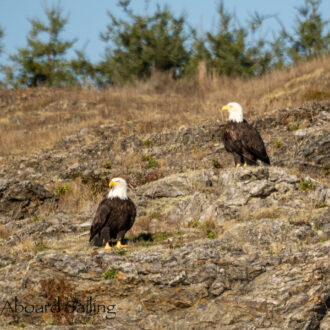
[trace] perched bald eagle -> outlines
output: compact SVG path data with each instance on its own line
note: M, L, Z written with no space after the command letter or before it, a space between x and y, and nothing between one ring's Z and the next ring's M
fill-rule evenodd
M258 131L243 119L243 110L240 104L233 102L222 107L222 110L227 110L229 113L229 120L224 129L222 136L224 143L225 149L233 154L236 167L250 165L258 165L257 160L260 160L270 166L270 161L266 151L264 143Z
M116 248L127 247L121 244L127 231L133 226L136 215L136 208L132 200L127 195L127 184L125 180L121 178L113 178L109 184L110 190L106 199L103 200L99 205L94 218L90 231L90 243L97 246L105 246L105 249L111 249L109 242L111 238L115 238L117 242Z

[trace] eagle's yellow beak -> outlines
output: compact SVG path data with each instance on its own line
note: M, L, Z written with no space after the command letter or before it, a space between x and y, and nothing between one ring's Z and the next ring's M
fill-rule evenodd
M222 108L223 111L225 111L230 109L230 106L228 105L224 105Z
M118 183L114 181L110 181L109 186L110 187L116 186L117 184Z

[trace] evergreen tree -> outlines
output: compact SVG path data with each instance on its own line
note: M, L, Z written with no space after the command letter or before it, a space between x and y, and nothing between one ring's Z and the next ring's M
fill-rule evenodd
M93 84L95 80L96 70L95 65L94 65L88 60L84 51L85 50L75 50L76 56L76 58L72 59L70 62L70 67L74 75L75 80L77 85L84 85L84 86Z
M3 51L3 47L2 40L4 35L4 31L1 27L0 25L0 58ZM1 80L0 82L0 88L4 88L5 86L5 85ZM0 62L0 72L3 71L3 67Z
M5 67L5 71L8 84L14 87L22 87L43 85L57 87L73 84L75 80L74 76L70 68L70 62L65 59L65 55L69 49L73 46L75 40L63 41L60 37L68 21L68 17L63 17L61 8L58 5L50 8L45 7L44 11L47 17L47 24L38 19L29 19L32 27L27 38L27 47L18 49L17 54L9 56L14 65ZM46 42L45 40L44 36L48 37Z
M128 20L118 19L111 13L107 12L111 22L107 27L107 31L100 36L104 41L109 43L104 59L99 67L105 74L105 80L112 83L122 83L130 80L134 78L143 79L149 77L153 71L172 72L173 76L177 77L182 75L190 54L185 48L185 44L187 37L184 32L185 18L182 16L178 18L174 17L167 7L161 8L158 6L157 10L152 16L145 16L135 15L129 8L129 0L119 2L119 4L128 16Z
M3 51L3 47L2 40L4 35L4 31L1 27L0 25L0 56Z
M205 40L201 39L196 39L193 48L193 52L192 61L196 63L202 60L207 63L208 69L215 70L219 75L238 76L247 76L261 74L269 69L271 61L271 53L265 49L266 41L260 38L256 40L255 44L247 43L249 32L254 33L259 27L264 19L263 17L259 16L253 19L250 23L250 27L245 28L234 22L235 16L231 13L227 12L224 6L224 2L221 1L218 8L219 20L219 26L216 33L207 32Z
M283 36L289 41L288 54L292 61L296 62L301 59L314 57L329 52L330 48L330 31L325 32L325 28L328 22L323 20L320 11L321 0L306 0L303 6L297 8L298 12L295 23L293 36L290 36L283 28Z

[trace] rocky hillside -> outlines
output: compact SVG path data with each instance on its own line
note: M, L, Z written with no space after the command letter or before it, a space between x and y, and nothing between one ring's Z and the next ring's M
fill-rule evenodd
M39 152L3 156L0 160L0 322L4 328L22 327L54 329L62 325L66 328L119 329L330 329L330 277L329 267L330 243L330 188L329 184L330 136L330 102L324 101L273 111L253 121L264 139L273 166L234 168L232 157L224 149L221 139L222 123L217 121L144 135L130 122L123 124L107 123L93 128L83 128L78 134L66 136L53 147ZM127 249L107 251L90 247L88 243L89 225L111 177L122 176L131 184L130 194L139 209L135 225L127 235Z

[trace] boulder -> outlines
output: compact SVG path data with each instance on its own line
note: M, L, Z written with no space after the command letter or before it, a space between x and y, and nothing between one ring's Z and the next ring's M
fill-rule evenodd
M32 182L27 180L23 181L13 181L1 179L0 182L0 213L7 215L15 219L21 219L28 216L33 216L40 207L45 203L57 200L55 196L41 185L42 184Z

